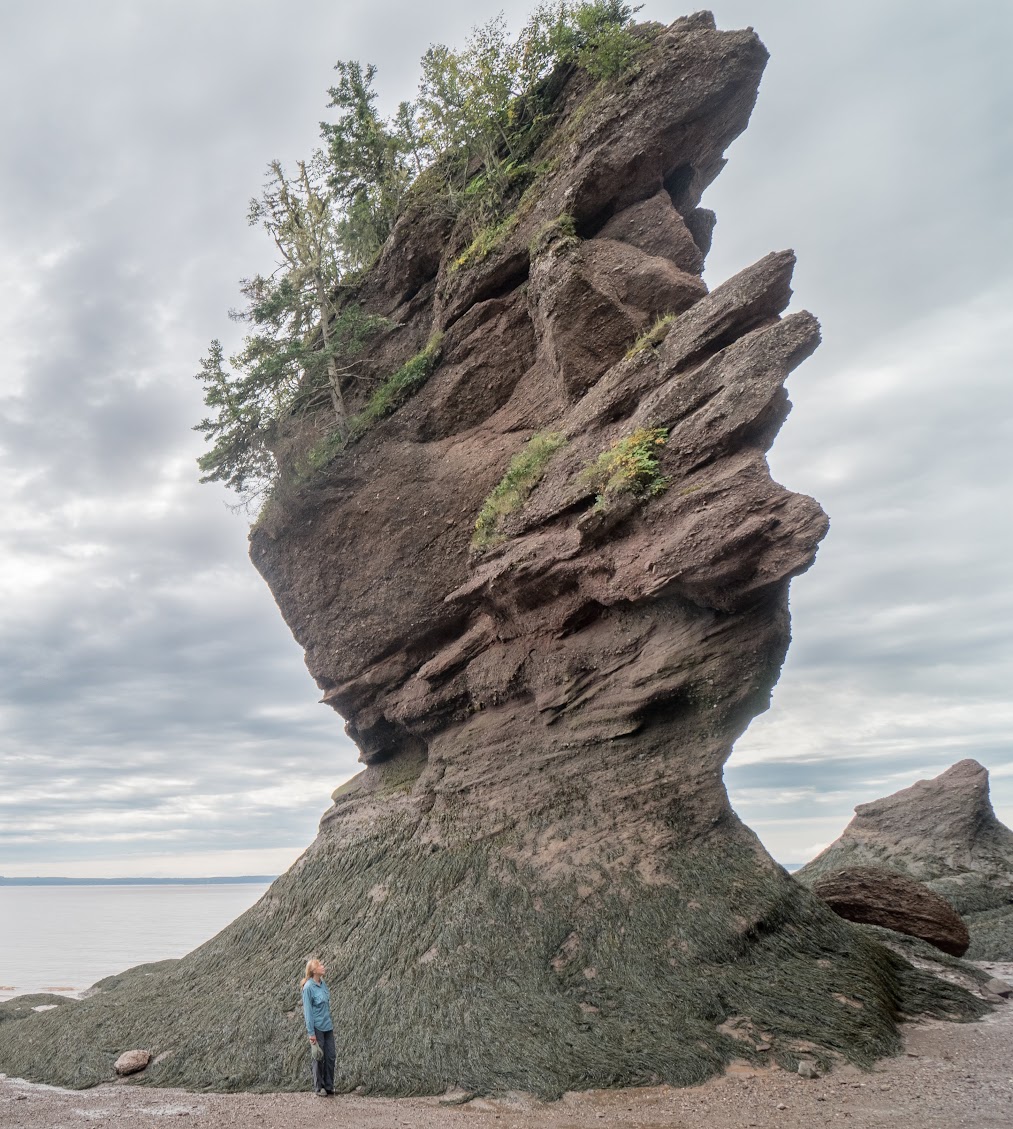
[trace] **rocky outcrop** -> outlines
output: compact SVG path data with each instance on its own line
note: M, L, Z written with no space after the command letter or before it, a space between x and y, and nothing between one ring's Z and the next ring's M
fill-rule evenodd
M52 1037L78 1054L58 1080L73 1084L103 1076L106 1060L79 1056L90 1032L155 1051L147 1082L220 1088L304 1086L306 1052L295 1001L298 969L314 953L328 962L339 1042L337 1087L392 1094L523 1089L547 1095L589 1086L700 1081L732 1058L760 1053L733 1031L755 1029L778 1061L794 1071L800 1053L865 1062L896 1045L897 1011L974 1012L980 1004L905 962L836 916L784 873L731 811L721 773L734 741L768 702L789 642L788 581L810 566L828 522L817 503L772 481L765 455L789 409L783 381L818 344L817 320L804 311L782 316L791 295L792 252L772 253L708 294L700 275L714 220L699 201L749 117L767 54L753 31L720 32L705 13L656 30L635 74L597 87L578 71L557 92L555 127L531 162L541 173L479 252L467 221L415 199L356 298L397 326L376 342L349 397L362 396L430 341L440 341L440 364L415 396L307 479L302 456L321 437L322 420L295 421L282 452L290 470L251 535L251 551L329 704L343 716L366 769L337 791L314 844L254 908L217 938L159 975L156 993L136 978L77 1004ZM525 455L525 485L495 511L491 537L472 545L476 516ZM49 1053L46 1064L0 1036L0 1069L52 1076L73 1056ZM237 1031L221 1077L212 1046Z
M800 877L819 874L847 865L884 864L926 882L948 877L980 875L1009 882L1013 877L1013 832L998 820L990 803L988 771L974 759L961 760L935 778L920 781L889 796L856 807L855 816L840 837L798 873Z
M829 875L857 866L877 865L915 878L946 899L963 915L972 936L968 956L974 959L1013 960L1013 832L997 819L990 801L988 771L974 759L964 759L933 779L923 780L890 796L856 807L854 818L839 838L796 874L796 878L809 886Z
M952 905L923 884L909 877L882 867L850 867L824 874L812 883L812 892L840 916L850 921L879 926L919 938L954 956L964 956L970 941L967 927Z

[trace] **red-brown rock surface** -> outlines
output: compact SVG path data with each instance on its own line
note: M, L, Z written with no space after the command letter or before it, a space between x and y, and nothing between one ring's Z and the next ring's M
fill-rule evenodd
M220 1089L304 1087L307 1055L295 993L297 970L310 954L329 964L338 1053L337 1087L390 1094L527 1090L549 1095L592 1086L699 1081L741 1056L796 1068L799 1054L866 1061L896 1046L896 1007L965 1012L979 1007L963 992L916 971L830 912L775 864L730 809L721 774L734 740L767 704L789 641L788 581L811 564L828 522L817 503L772 481L765 455L789 408L783 381L818 344L818 323L806 312L787 315L793 253L772 253L708 294L700 274L714 218L698 205L731 140L746 126L767 54L753 31L719 32L705 13L658 30L636 73L598 87L577 71L559 91L555 128L531 163L543 170L488 256L466 255L471 228L418 197L355 297L396 325L374 347L347 394L354 403L441 332L440 364L414 397L306 480L304 453L329 426L321 415L286 436L286 475L252 534L251 551L325 696L359 746L366 769L337 791L315 842L249 913L169 971L132 976L38 1025L45 1056L0 1031L0 1069L80 1086L109 1075L108 1041L153 1048L146 1082ZM586 469L637 429L665 429L659 469L667 488L648 497L620 493L602 510ZM480 507L535 432L563 440L523 504L506 515L484 553L470 545ZM626 355L659 315L672 315L667 335Z
M924 881L953 876L977 874L1013 880L1013 832L997 819L990 800L988 771L974 759L964 759L934 778L920 781L893 794L855 807L855 816L838 839L800 871L800 875L823 873L846 864L882 863Z
M939 775L882 798L856 807L855 816L840 837L794 876L807 886L838 870L875 864L911 876L947 899L966 919L971 938L970 958L1001 961L1013 957L1013 832L996 817L990 800L988 771L974 759L961 760Z
M923 939L945 952L958 957L966 953L970 940L966 925L951 904L918 881L882 867L848 867L826 874L812 883L811 891L841 917L854 922L880 926Z
M435 836L444 813L484 833L514 828L523 838L537 813L582 813L604 799L623 827L624 869L653 868L659 841L709 833L720 822L739 837L720 778L732 741L767 701L788 644L787 581L810 565L828 522L817 503L772 482L764 456L789 408L782 382L819 342L817 321L808 313L779 316L791 297L792 252L771 254L708 295L700 276L704 256L690 231L701 191L720 169L724 147L746 124L766 54L752 32L717 33L708 19L694 16L661 34L641 75L561 124L545 148L553 169L499 251L467 268L454 265L467 235L448 234L427 254L414 245L434 239L424 223L399 226L363 294L400 325L371 363L387 372L437 330L444 332L441 364L420 393L307 485L286 490L252 536L252 558L267 580L327 701L342 714L368 765L408 757L421 773L412 792ZM627 496L602 514L583 472L608 447L641 426L670 429L660 462L669 489L647 502ZM522 508L503 524L504 544L480 556L469 550L478 509L535 432L561 433L567 440ZM661 314L678 314L662 343L624 359L633 341ZM536 238L561 212L573 217L580 241ZM403 262L427 262L431 277L412 276L413 295L405 302Z

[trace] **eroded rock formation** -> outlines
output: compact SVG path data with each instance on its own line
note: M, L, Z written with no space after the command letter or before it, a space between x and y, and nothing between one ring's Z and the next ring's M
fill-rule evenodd
M817 878L809 888L838 915L851 921L879 926L919 938L954 956L963 956L969 945L970 939L966 925L950 903L917 880L893 870L874 866L854 866L832 871Z
M699 203L730 141L746 126L767 54L753 31L719 32L707 14L659 29L636 74L600 87L574 73L557 93L555 129L532 160L542 170L484 256L469 251L470 227L419 195L355 297L397 326L375 343L362 374L376 384L442 332L440 364L414 397L307 480L301 470L320 421L294 428L285 455L290 471L253 532L251 551L325 696L360 747L366 769L337 792L315 843L254 909L156 981L138 975L67 1010L46 1034L46 1062L0 1037L0 1069L78 1084L110 1071L94 1031L116 1029L118 1044L152 1048L146 1082L260 1088L304 1086L305 1048L295 1007L295 972L311 952L328 961L338 1037L338 1087L389 1093L525 1089L552 1096L573 1087L701 1080L733 1057L867 1061L895 1045L898 1011L974 1011L970 996L910 966L833 914L775 864L730 809L721 772L734 740L768 701L789 641L788 580L810 566L827 521L818 504L773 482L764 456L789 408L783 380L818 344L818 324L808 312L786 316L793 254L773 253L708 294L700 275L714 219ZM553 452L479 552L471 544L476 515L534 433L552 437ZM587 471L636 435L653 435L660 466L640 490L604 490ZM215 1047L234 1029L226 1079L215 1073Z
M878 865L911 876L947 899L964 917L972 937L968 956L975 959L1013 960L1013 832L997 818L990 801L988 771L972 758L960 761L935 778L920 781L889 796L856 807L854 818L839 838L795 875L807 886L837 871L857 866Z

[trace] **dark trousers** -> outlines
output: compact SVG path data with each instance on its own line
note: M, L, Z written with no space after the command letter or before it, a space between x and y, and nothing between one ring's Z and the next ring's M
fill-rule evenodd
M323 1052L323 1060L312 1059L314 1090L322 1089L332 1094L334 1088L334 1073L336 1057L336 1049L333 1029L326 1032L316 1029L314 1033L316 1037L317 1043Z

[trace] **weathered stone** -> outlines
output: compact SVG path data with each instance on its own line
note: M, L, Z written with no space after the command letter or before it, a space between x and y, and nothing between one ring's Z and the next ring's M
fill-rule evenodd
M963 875L1003 875L1013 879L1013 832L997 819L990 801L987 769L971 758L960 761L935 778L920 781L896 793L856 807L854 818L839 838L798 873L802 876L825 872L846 864L885 864L923 881Z
M623 356L640 333L659 315L684 312L707 293L702 279L677 268L666 258L654 256L615 240L598 237L564 250L551 249L533 263L527 292L536 334L546 354L547 367L562 384L562 393L573 400L586 392ZM594 333L588 333L588 325L594 325Z
M816 1064L811 1060L803 1059L798 1062L797 1072L800 1077L810 1080L820 1077Z
M987 769L971 758L958 762L934 779L923 780L894 794L857 807L855 816L838 840L795 874L796 879L809 886L821 876L852 866L881 865L926 883L933 891L946 899L964 918L972 939L966 955L975 960L1013 960L1013 832L997 819L990 801Z
M954 956L963 956L970 942L967 927L950 903L916 880L885 867L846 867L819 877L812 883L811 891L835 912L850 921L876 925L919 938Z
M1004 998L1008 998L1013 995L1013 988L1006 982L998 978L994 978L987 981L983 986L983 990L991 993L996 996Z
M134 1049L123 1053L119 1056L114 1064L114 1068L117 1074L123 1076L133 1074L144 1070L149 1064L151 1060L151 1055L149 1051L141 1049Z
M669 259L683 271L699 275L703 268L704 254L682 216L677 212L667 191L662 191L648 199L632 205L611 218L597 234L598 238L616 240L629 244L650 255Z

